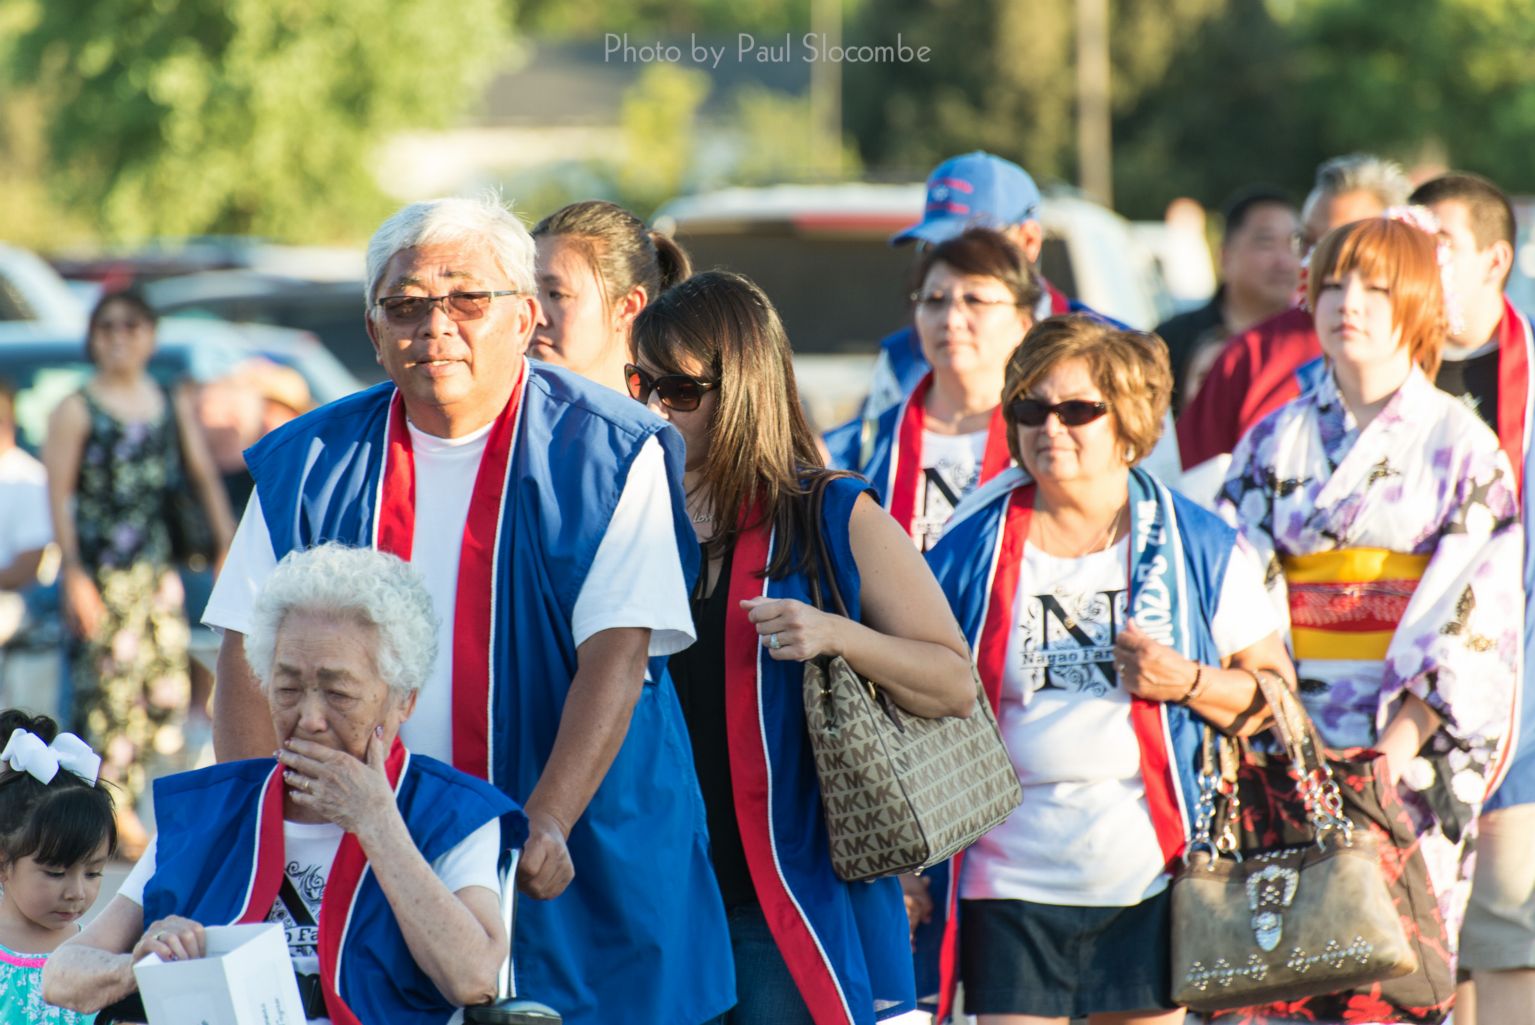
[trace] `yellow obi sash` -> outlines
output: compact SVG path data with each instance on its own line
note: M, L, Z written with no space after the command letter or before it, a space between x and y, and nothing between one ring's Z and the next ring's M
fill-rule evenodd
M1411 555L1378 548L1358 548L1280 557L1288 588L1293 654L1296 659L1349 660L1383 660L1395 630L1430 559L1430 555Z

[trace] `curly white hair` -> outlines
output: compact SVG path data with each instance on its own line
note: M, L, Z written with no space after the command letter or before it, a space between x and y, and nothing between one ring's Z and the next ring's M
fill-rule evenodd
M429 595L418 572L398 557L372 549L329 543L291 552L279 563L256 597L251 628L245 639L246 658L264 690L270 683L277 637L285 618L292 612L319 612L335 616L349 616L376 627L378 643L374 653L376 669L397 698L403 698L424 684L436 656L438 621Z

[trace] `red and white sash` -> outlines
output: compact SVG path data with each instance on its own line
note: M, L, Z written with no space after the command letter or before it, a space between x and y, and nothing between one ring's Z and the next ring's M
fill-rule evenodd
M889 496L888 510L908 534L912 534L917 514L917 501L923 474L922 455L925 418L925 401L934 380L931 371L917 385L907 399L898 419L890 459L889 478L883 492ZM1006 468L1010 462L1005 425L1000 404L993 411L989 422L986 445L978 484L984 484Z
M498 549L507 480L527 375L526 362L507 404L491 428L472 491L459 560L451 656L451 738L453 767L481 779L491 780L492 752L490 729L493 698L492 677L495 649L493 630ZM411 559L415 529L416 494L413 451L401 393L395 392L388 416L388 442L377 507L375 547L407 561Z

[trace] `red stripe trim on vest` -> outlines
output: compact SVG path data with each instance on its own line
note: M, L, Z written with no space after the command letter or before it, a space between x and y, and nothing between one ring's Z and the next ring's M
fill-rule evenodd
M1041 279L1049 299L1050 315L1057 315L1067 314L1071 312L1070 300L1064 293L1051 283Z
M930 372L921 379L908 397L897 422L890 458L889 483L887 488L889 512L911 537L917 514L917 502L923 476L922 459L926 400L933 383L933 374ZM1006 428L1000 404L992 412L988 425L986 443L978 485L986 483L1009 466L1011 458L1007 442Z
M741 602L766 593L766 580L760 575L767 567L772 541L767 523L738 534L732 563L724 636L727 743L737 821L752 882L770 930L800 994L817 1025L852 1025L853 1016L828 958L782 874L777 858L772 813L772 782L761 709L761 658L769 657ZM742 523L752 522L756 514L743 515Z
M358 893L368 868L367 858L355 834L347 833L342 838L326 882L319 915L317 948L322 990L328 1014L334 1025L361 1025L360 1020L339 994L339 975L342 950ZM406 750L397 736L385 761L385 773L396 796L408 757Z
M233 924L254 924L264 922L278 896L284 872L285 858L285 842L283 828L283 803L285 791L281 763L276 763L263 786L257 814L256 845L253 857L251 880L243 907Z
M1515 479L1517 493L1522 496L1524 464L1529 425L1530 375L1533 345L1528 322L1505 297L1503 314L1497 329L1499 354L1498 367L1499 384L1497 419L1497 431L1501 447L1509 459Z
M455 768L481 779L490 779L490 713L494 566L511 451L514 445L522 392L527 380L525 363L507 404L491 428L472 491L465 524L456 585L451 656L452 760ZM378 518L378 549L411 560L415 527L415 479L413 453L402 398L398 390L391 403L388 446Z

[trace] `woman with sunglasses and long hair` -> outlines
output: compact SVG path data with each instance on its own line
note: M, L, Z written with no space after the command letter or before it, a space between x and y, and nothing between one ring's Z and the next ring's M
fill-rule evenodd
M998 401L1007 360L1034 322L1034 311L1043 293L1024 255L1003 233L975 227L926 251L919 266L912 298L914 322L924 356L932 368L906 399L870 423L859 421L828 433L826 441L833 465L860 473L870 481L883 503L922 551L935 544L955 506L976 486L998 475L1008 464L1008 449Z
M689 276L692 267L684 249L669 236L649 228L634 214L610 201L590 200L569 204L538 222L531 231L536 247L539 315L528 356L559 365L598 383L622 391L624 387L624 367L631 358L630 335L634 319L645 305L666 289Z
M861 480L824 469L799 404L788 341L771 301L740 275L708 271L660 295L634 322L635 363L627 367L630 394L675 425L686 441L685 492L704 558L692 605L698 642L669 662L689 728L711 837L713 864L727 908L736 965L739 1003L726 1019L730 1025L863 1025L913 1005L913 986L901 891L895 879L845 884L833 872L819 789L804 718L801 662L839 653L905 709L920 716L968 715L976 695L964 643L931 574L899 525L872 500ZM811 602L811 532L822 533L834 577L852 618L818 611ZM813 519L812 486L824 486L820 520Z
M1238 735L1255 732L1265 719L1254 672L1293 676L1254 555L1230 528L1137 466L1157 441L1171 394L1171 373L1161 340L1076 315L1046 319L1034 327L1010 359L1001 395L1008 448L1017 463L963 502L929 559L972 647L1025 795L1016 812L951 865L959 903L949 902L947 943L955 943L967 1010L984 1025L1036 1025L1084 1017L1093 1025L1162 1025L1183 1020L1170 998L1169 866L1183 847L1195 794L1195 754L1203 723ZM949 978L941 1018L956 980Z

